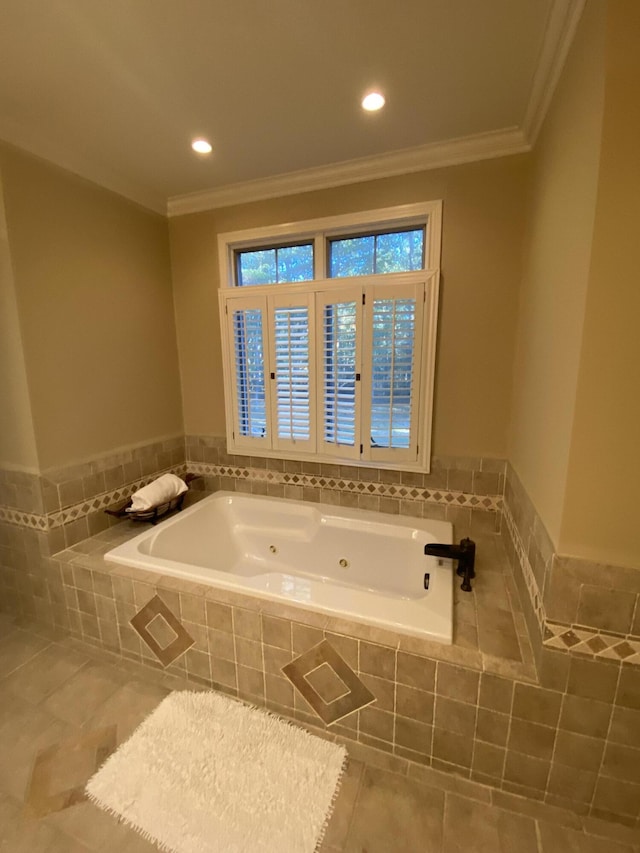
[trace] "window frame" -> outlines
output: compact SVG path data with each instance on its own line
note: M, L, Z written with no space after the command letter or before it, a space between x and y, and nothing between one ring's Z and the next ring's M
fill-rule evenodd
M256 248L299 244L314 241L314 281L320 279L331 279L328 273L328 238L341 238L396 229L406 231L411 225L422 226L426 223L426 232L424 246L424 271L440 268L442 217L442 200L424 202L370 210L356 213L223 233L218 236L219 279L221 288L237 287L234 279L236 252ZM268 287L273 285L251 285L252 288ZM303 286L308 282L294 282L299 286ZM276 286L284 286L288 283L281 283Z
M331 463L356 467L428 472L430 468L441 240L442 201L434 201L340 216L227 233L218 235L220 275L219 305L222 334L222 353L228 454ZM316 341L314 379L316 388L315 405L316 451L291 449L272 435L269 447L265 447L262 439L252 440L240 435L234 436L235 402L234 380L235 354L231 333L232 313L229 306L264 297L263 350L271 354L271 312L266 306L270 297L287 297L305 294L312 304L319 293L355 291L359 288L374 294L379 287L385 290L394 285L424 285L421 325L421 351L415 355L415 369L419 378L419 390L413 415L418 422L416 458L410 459L405 452L390 448L379 454L368 447L361 453L340 452L336 449L322 451L321 394L322 380L319 315L316 311L315 329L309 331ZM417 271L331 278L327 277L329 238L391 230L413 226L426 226L424 246L424 268ZM234 277L234 265L237 251L264 246L303 241L308 242L311 235L314 241L314 279L309 281L246 286L237 286ZM368 384L367 373L363 371L363 381L360 386L360 426L365 427L371 415L364 412ZM361 347L371 334L364 324L361 331ZM265 401L267 412L273 412L275 403L270 396ZM384 458L385 452L394 459Z

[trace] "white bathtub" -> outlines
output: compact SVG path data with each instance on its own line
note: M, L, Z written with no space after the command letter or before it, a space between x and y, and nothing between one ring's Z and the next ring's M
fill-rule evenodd
M424 556L425 543L452 541L452 525L446 522L419 520L327 505L219 491L155 527L149 529L105 554L105 560L290 604L415 636L450 644L452 640L453 575L451 562Z

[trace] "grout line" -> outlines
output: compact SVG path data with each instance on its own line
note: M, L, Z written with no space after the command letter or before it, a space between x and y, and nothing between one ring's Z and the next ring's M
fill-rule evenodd
M618 676L616 684L616 688L611 703L611 710L610 717L607 729L607 733L604 739L604 744L601 758L596 777L596 782L594 786L594 790L589 805L589 814L591 817L594 806L594 801L597 788L598 782L602 777L602 773L606 751L609 743L609 739L616 705L615 701L618 695L618 691L622 672L622 663L618 668Z
M360 799L362 788L363 779L366 767L366 762L358 762L362 765L359 772L356 793L353 799L353 802L347 823L347 827L342 844L342 849L345 850L352 827L355 815Z
M538 818L533 818L535 827L536 834L536 838L538 853L544 853L542 839L541 835L539 822Z
M510 743L511 731L513 718L513 712L515 701L516 686L517 682L514 680L512 688L511 700L509 712L509 716L507 730L507 735L504 748L505 750L502 773L500 780L500 790L504 790L507 757L510 750L509 743Z
M440 853L444 853L446 845L447 814L448 810L449 803L449 799L452 792L448 791L444 791L443 813L442 818L442 828L440 849Z
M560 730L560 722L562 718L562 714L564 707L567 694L566 689L562 696L557 723L554 728L554 736L552 752L544 790L543 793L543 802L547 803L547 797L550 793L548 789L552 770L554 766L557 743ZM569 679L567 679L567 688Z
M42 648L35 653L16 667L6 672L2 675L0 680L3 681L7 679L12 675L16 673L22 668L39 656L46 650L50 648L54 643L54 641L49 641L47 645Z

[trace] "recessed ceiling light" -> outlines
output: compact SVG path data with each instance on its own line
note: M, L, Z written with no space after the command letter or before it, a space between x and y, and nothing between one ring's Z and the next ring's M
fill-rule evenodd
M204 139L195 139L192 143L192 149L196 152L200 154L208 154L212 151L212 147L210 143Z
M376 111L382 108L385 103L385 99L383 95L378 92L371 92L365 96L362 101L362 108L368 111Z

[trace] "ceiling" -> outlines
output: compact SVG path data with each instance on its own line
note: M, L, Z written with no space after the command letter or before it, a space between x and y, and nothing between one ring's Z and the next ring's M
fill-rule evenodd
M90 179L155 210L172 213L336 183L529 149L563 62L584 0L329 0L59 0L2 0L0 7L0 138ZM388 101L381 113L367 114L360 107L361 96L372 87L381 89ZM189 143L196 135L209 138L215 150L207 158L192 153Z

